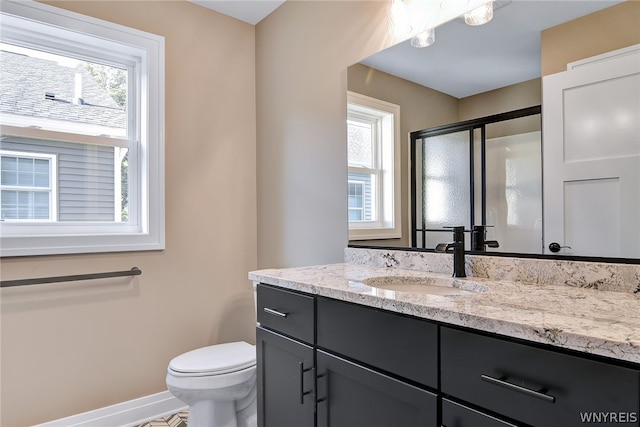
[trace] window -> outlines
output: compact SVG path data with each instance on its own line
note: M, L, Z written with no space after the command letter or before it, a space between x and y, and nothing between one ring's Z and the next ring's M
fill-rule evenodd
M348 205L349 221L365 221L365 185L366 185L364 181L355 181L349 180Z
M35 2L2 1L0 45L0 152L2 157L0 245L0 256L9 256L164 249L164 38Z
M56 196L55 188L52 184L55 180L55 155L16 153L5 151L0 151L0 218L4 220L38 220L49 221L56 217Z
M362 95L349 92L347 109L348 153L348 200L349 240L397 238L401 237L400 204L399 106Z

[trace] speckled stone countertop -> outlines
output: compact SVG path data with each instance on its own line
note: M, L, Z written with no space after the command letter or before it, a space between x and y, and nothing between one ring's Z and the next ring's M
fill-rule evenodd
M250 280L317 295L328 297L465 327L630 362L640 363L640 294L599 290L535 283L528 283L472 277L464 279L454 279L445 274L347 263L305 267L261 270L248 273ZM380 276L433 277L440 281L462 289L489 290L484 292L467 292L449 295L437 295L381 289L365 285L366 279Z

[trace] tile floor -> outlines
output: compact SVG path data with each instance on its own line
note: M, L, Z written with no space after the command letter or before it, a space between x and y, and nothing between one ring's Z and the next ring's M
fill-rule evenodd
M136 427L187 427L187 420L188 412L184 411L161 418L150 421L142 424Z

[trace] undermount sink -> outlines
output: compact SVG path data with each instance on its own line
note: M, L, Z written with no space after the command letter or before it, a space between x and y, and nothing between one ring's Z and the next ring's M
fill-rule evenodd
M400 292L429 294L434 295L468 295L486 292L490 289L485 285L472 281L453 278L447 278L416 276L380 276L363 279L361 282L374 288Z

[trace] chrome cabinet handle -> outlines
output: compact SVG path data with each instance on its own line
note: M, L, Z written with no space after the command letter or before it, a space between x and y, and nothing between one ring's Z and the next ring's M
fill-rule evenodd
M544 393L542 391L537 391L524 387L514 384L505 381L506 377L496 378L486 375L482 374L480 378L484 381L509 389L546 401L550 403L555 403L555 397Z
M300 386L300 404L304 406L304 396L311 394L314 390L304 391L304 373L311 371L314 371L314 367L305 369L304 367L304 363L303 362L299 362L299 366Z
M288 313L284 313L270 308L265 307L263 308L264 312L281 317L286 318L288 315Z

